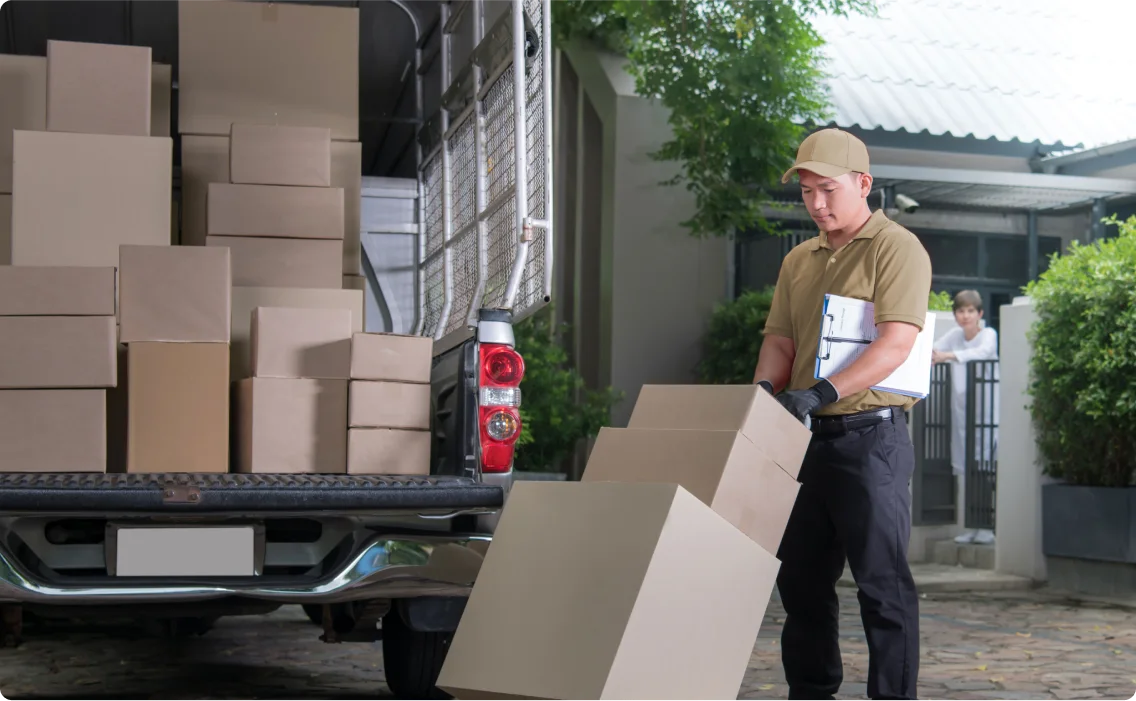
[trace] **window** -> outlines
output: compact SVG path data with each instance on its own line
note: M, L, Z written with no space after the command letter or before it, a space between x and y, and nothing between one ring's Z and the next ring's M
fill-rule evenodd
M980 277L978 240L977 235L965 234L940 234L918 233L918 237L922 242L930 258L934 275L954 277Z
M1028 237L1023 236L1003 237L990 236L985 239L985 269L983 277L990 279L1018 281L1025 279L1028 275L1029 255Z

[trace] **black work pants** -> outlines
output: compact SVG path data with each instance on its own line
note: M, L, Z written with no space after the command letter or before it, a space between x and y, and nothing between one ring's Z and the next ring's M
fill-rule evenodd
M822 699L835 695L844 679L838 634L838 599L835 588L847 560L857 584L861 615L869 650L868 697L916 699L919 653L917 594L906 556L911 524L909 482L914 469L914 453L902 412L893 420L837 434L814 434L799 475L800 490L778 553L781 563L777 586L787 615L782 634L782 657L791 698Z

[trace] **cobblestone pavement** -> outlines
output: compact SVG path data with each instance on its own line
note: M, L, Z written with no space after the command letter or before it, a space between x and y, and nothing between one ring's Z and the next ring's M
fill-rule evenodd
M173 642L155 638L142 628L125 624L113 627L67 622L33 623L25 632L25 643L19 649L0 650L0 691L8 698L92 699L147 698L189 699L204 698L307 698L372 699L385 697L380 644L325 645L297 607L287 607L267 616L225 618L207 635ZM920 698L965 699L1131 699L1136 691L1136 612L1103 606L1079 606L1036 592L929 594L921 600L922 655L920 681ZM784 698L787 694L780 665L778 640L783 613L775 599L771 604L740 698ZM843 698L864 698L868 655L853 590L841 591L845 677Z

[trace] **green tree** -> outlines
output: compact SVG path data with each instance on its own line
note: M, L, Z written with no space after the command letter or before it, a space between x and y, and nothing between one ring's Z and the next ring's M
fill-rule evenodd
M1119 228L1118 236L1086 245L1073 244L1065 255L1052 257L1047 271L1025 288L1038 316L1029 334L1033 349L1030 386L1031 412L1045 473L1078 485L1122 487L1136 483L1136 216L1122 222L1113 217L1104 221Z
M571 365L559 337L568 327L554 328L552 307L546 308L515 326L516 347L525 361L525 374L521 384L522 396L522 434L516 448L514 465L517 470L540 472L555 470L561 461L572 453L581 440L596 436L600 429L610 423L611 410L622 396L609 388L601 390L588 389L583 378Z
M584 39L625 55L639 94L658 98L669 110L673 135L653 157L681 163L681 172L667 184L684 186L695 195L696 213L683 224L697 237L753 230L777 231L762 213L770 198L764 189L775 185L792 160L806 125L823 124L829 120L829 107L823 81L822 41L809 22L817 13L875 12L874 0L558 0L552 4L557 39Z
M763 336L763 329L772 301L774 287L770 286L763 289L743 292L737 299L719 305L712 314L704 340L703 356L699 368L700 379L707 384L747 384L752 383Z

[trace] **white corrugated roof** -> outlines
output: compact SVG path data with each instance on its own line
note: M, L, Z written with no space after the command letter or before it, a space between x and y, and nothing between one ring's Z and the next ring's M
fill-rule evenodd
M1136 92L1128 87L1131 58L1128 35L1136 22L1136 0L879 0L879 17L814 17L813 25L826 43L828 83L837 126L998 139L1089 148L1136 137Z

